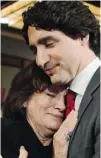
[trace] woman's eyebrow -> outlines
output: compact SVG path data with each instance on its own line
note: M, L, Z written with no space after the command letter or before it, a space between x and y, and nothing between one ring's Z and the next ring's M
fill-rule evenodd
M56 94L57 93L51 90L48 89L44 92L52 94Z
M53 85L49 87L48 90L50 92L56 94L61 92L65 90L66 88L67 87L63 86L59 85L61 86Z

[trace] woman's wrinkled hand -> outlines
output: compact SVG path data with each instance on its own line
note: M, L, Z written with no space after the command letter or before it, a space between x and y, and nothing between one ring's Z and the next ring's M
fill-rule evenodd
M73 110L64 121L61 125L57 132L54 134L53 141L53 158L65 158L67 157L68 147L70 136L70 135L74 129L77 122L77 115L78 115L77 111L75 111Z

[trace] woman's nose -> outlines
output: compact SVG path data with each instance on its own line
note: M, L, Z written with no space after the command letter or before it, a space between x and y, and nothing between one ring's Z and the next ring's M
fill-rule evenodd
M57 98L57 101L55 105L55 108L61 110L59 111L64 111L66 108L64 101L64 97L62 98Z

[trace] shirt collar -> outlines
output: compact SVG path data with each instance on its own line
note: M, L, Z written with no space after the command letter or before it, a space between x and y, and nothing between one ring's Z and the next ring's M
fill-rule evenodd
M70 89L78 94L82 95L83 96L86 89L91 79L95 72L98 68L99 67L101 66L101 62L99 58L97 57L86 67L75 77L70 86Z

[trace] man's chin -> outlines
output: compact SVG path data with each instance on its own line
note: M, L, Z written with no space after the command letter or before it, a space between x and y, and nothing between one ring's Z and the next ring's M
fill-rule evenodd
M62 85L67 84L67 81L62 78L63 79L60 78L58 74L55 74L51 76L50 75L51 81L54 85L55 84L59 85L64 84Z

